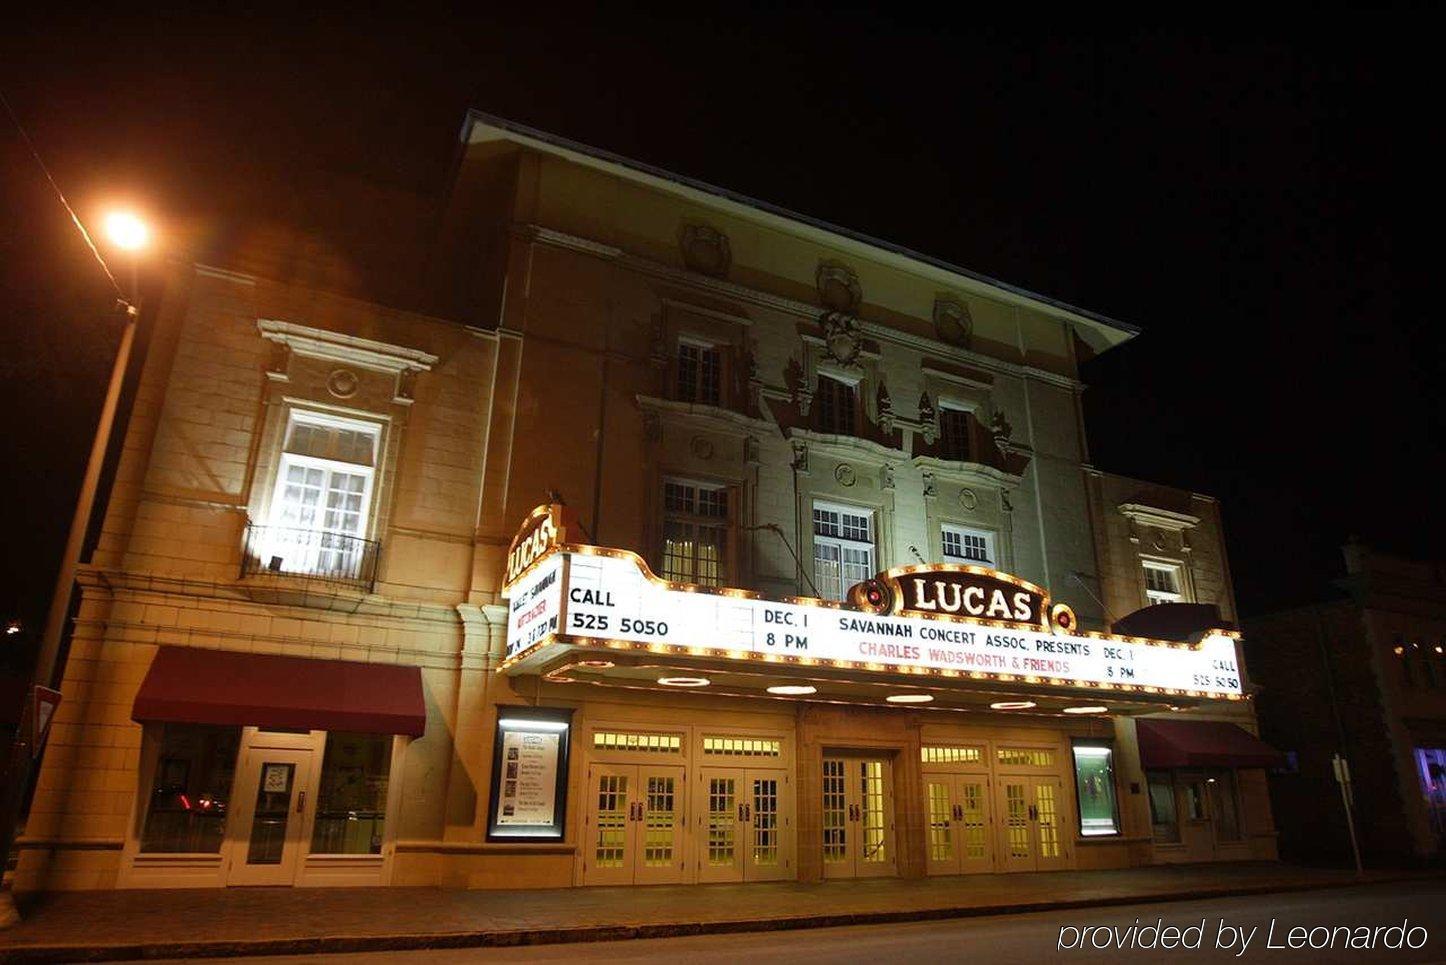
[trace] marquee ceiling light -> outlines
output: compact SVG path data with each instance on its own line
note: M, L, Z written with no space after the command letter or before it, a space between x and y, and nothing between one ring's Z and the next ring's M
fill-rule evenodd
M708 687L711 680L701 677L673 676L659 677L657 683L665 686L685 688Z
M934 697L929 694L897 694L886 697L887 702L901 704L927 703L933 701Z
M991 709L1000 710L1020 710L1033 708L1038 705L1032 701L1001 701L990 704Z
M1107 712L1108 708L1100 705L1088 705L1063 708L1063 713L1070 714L1095 714Z
M766 687L767 692L771 694L791 696L796 695L809 695L817 692L817 688L810 685L777 685Z
M616 666L613 661L598 659L579 660L577 666L599 669L608 669Z

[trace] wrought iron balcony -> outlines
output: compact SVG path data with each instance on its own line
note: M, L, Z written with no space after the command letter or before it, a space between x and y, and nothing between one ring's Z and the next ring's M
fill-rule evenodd
M381 542L340 533L289 527L249 524L245 528L241 577L276 575L291 576L371 590L374 586Z

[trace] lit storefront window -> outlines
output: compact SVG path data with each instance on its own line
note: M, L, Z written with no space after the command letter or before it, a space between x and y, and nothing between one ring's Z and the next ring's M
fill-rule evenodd
M338 733L332 732L327 738L311 845L312 854L381 854L393 738L389 735Z
M1120 833L1113 767L1113 747L1106 741L1081 741L1072 744L1080 822L1080 833L1084 836L1112 835Z
M219 853L224 836L240 739L240 728L166 723L162 729L161 742L139 850L145 853Z
M1446 748L1416 748L1415 753L1422 792L1427 805L1429 819L1433 830L1439 835L1446 835Z

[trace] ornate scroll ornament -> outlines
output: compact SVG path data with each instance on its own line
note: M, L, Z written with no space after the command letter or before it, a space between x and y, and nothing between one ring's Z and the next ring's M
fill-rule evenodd
M680 233L680 248L685 265L692 270L715 277L726 277L731 266L731 249L726 235L710 226L699 224L685 224Z
M932 445L937 433L937 413L926 391L921 394L919 405L919 420L926 443Z
M923 489L923 496L926 498L934 498L938 496L936 481L934 473L929 470L922 471Z
M816 273L816 283L822 304L831 311L849 314L856 314L861 303L862 297L861 287L854 271L841 263L833 262L821 262Z
M962 507L967 510L972 511L977 508L978 502L977 496L970 488L962 488L959 494L959 501Z
M838 312L826 312L820 319L824 334L824 348L826 357L845 367L852 367L856 365L862 350L862 342L857 327L857 322L852 316Z
M839 464L835 470L835 478L843 487L852 487L855 483L857 478L856 472L850 464Z
M876 395L876 407L878 415L878 424L885 433L891 432L893 428L894 414L892 401L884 383L881 378Z
M892 464L884 463L880 471L880 484L882 489L887 490L891 490L895 489L895 468Z
M968 347L972 336L972 318L967 307L963 302L953 298L941 296L934 302L933 319L936 333L939 339L947 344L959 347Z
M714 453L714 447L712 442L703 436L693 436L690 442L690 449L694 456L700 459L705 460L711 459Z
M1012 434L1012 426L1001 411L996 409L993 414L989 426L989 431L993 437L996 447L1002 452L1006 450L1009 445Z
M793 452L793 468L800 473L807 474L809 470L808 461L808 451L806 443L800 440L794 440L792 444Z

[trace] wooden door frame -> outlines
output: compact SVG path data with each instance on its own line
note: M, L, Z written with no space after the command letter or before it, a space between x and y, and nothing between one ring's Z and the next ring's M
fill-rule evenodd
M226 867L226 886L293 886L300 875L309 847L316 809L315 783L319 776L314 748L308 747L276 747L263 744L244 748L238 765L232 799L239 802L234 823L228 821L228 835L231 839L231 855ZM293 763L286 758L296 758L287 806L288 818L282 859L278 865L252 866L247 861L257 798L267 757L282 763ZM275 874L269 877L262 874L261 868L275 869ZM292 809L299 805L299 813Z

